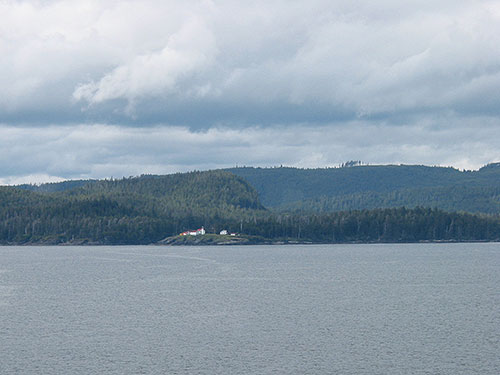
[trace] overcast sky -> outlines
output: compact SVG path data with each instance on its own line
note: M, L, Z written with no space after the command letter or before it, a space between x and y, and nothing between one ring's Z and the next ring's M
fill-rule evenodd
M63 179L116 177L226 167L237 165L319 167L334 166L351 159L373 164L393 163L442 165L473 169L500 159L500 1L418 0L357 0L175 1L162 0L112 1L24 1L0 0L0 183L54 181Z

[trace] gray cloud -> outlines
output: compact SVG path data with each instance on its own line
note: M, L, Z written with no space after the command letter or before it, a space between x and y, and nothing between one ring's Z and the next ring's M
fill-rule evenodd
M378 1L259 1L245 4L228 1L114 1L102 2L83 0L76 4L60 1L38 2L6 2L1 5L4 22L0 27L0 51L4 57L0 63L0 121L14 123L32 122L65 123L71 118L77 122L104 122L144 125L163 123L176 123L202 129L220 123L267 125L303 121L328 123L356 119L378 120L414 114L418 117L452 112L498 115L500 96L496 88L500 82L500 7L496 1L442 1L438 2L408 1L403 3L390 0Z
M248 127L242 129L212 128L202 131L194 131L184 127L162 126L151 127L146 130L141 127L124 127L98 124L92 125L52 126L46 128L9 126L0 126L0 184L25 182L56 181L62 179L119 177L149 173L162 174L196 169L201 170L242 165L273 166L281 164L302 167L318 167L335 166L347 160L361 160L373 164L395 163L441 165L472 169L496 160L500 160L500 143L496 121L485 117L480 128L468 127L467 121L454 118L447 118L454 126L443 127L433 123L421 123L404 127L363 122L353 122L334 126L326 125L314 126L301 124L260 128Z
M352 159L375 163L416 163L450 165L462 168L474 168L499 159L500 103L500 6L498 1L393 1L313 0L303 1L259 0L245 3L226 0L197 0L186 2L171 0L134 0L28 1L0 2L0 148L0 182L39 181L48 179L123 176L232 166L236 164L261 165L331 166Z

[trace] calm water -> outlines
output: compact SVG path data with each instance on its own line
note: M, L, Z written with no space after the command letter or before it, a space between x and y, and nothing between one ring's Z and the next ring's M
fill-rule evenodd
M374 245L203 247L178 248L143 246L111 247L0 247L0 374L351 374L500 374L500 244L418 244L414 245Z

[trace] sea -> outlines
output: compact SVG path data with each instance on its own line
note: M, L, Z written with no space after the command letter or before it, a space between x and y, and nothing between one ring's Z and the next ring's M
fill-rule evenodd
M172 247L163 246L0 247L0 374L232 374L436 374L443 375L500 374L500 243L430 243L426 244L378 244Z

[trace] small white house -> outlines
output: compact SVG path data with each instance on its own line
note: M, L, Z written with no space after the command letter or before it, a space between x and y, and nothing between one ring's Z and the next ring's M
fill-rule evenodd
M221 232L220 230L220 235L227 235L228 233L228 231L226 230L222 230Z

